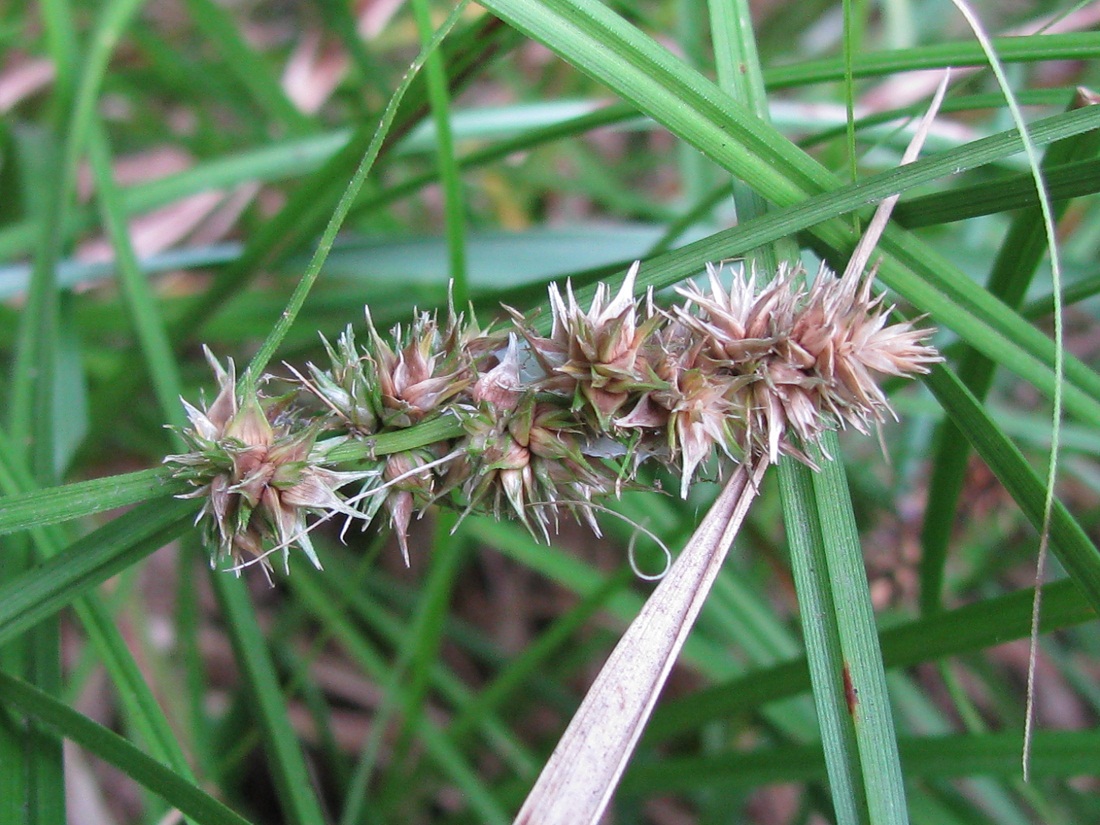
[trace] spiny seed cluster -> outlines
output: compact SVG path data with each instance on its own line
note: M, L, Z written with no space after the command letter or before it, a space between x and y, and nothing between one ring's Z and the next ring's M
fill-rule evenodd
M585 312L569 288L550 287L552 326L547 336L512 309L510 326L492 332L450 310L445 323L425 312L383 338L367 313L366 341L359 343L350 327L327 349L329 364L296 376L300 390L275 399L258 393L238 403L233 374L210 359L222 388L206 411L186 405L192 426L183 433L192 452L167 458L198 488L190 496L205 497L204 516L213 557L257 558L298 545L317 564L304 524L305 512L338 513L369 522L384 506L407 561L408 528L413 515L438 502L468 512L514 517L545 538L563 509L598 530L593 511L595 500L631 484L641 463L651 459L679 472L684 497L699 469L716 453L735 463L787 454L813 465L806 448L829 430L848 425L863 433L893 414L876 378L926 372L941 357L927 342L931 332L907 322L887 325L890 309L872 294L870 279L836 277L824 268L810 281L802 269L783 269L762 289L741 269L733 270L727 288L717 267L708 267L708 285L677 289L681 302L667 310L655 307L652 293L635 299L636 263L615 296L602 284ZM350 467L336 468L330 458L333 446L418 426L444 415L461 421L462 435ZM345 500L335 490L362 481L359 493Z

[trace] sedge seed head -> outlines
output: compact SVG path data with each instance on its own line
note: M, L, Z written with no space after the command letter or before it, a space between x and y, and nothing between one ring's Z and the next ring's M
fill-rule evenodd
M340 472L325 466L333 441L317 444L317 427L291 425L289 419L273 424L273 411L279 407L256 391L238 399L233 361L225 370L207 349L206 354L221 387L213 403L204 410L183 402L192 426L180 432L191 451L166 457L165 461L176 466L176 476L187 479L196 489L185 497L204 499L199 516L213 563L228 558L235 567L256 559L269 569L269 552L280 551L288 567L290 550L297 545L316 566L320 566L306 527L308 513L359 515L335 493L339 488L364 476L358 472Z

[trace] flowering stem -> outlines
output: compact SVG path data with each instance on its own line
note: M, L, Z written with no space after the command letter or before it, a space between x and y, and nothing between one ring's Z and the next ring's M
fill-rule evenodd
M615 295L602 284L585 311L570 287L551 287L552 325L548 338L512 309L511 329L492 331L450 310L444 323L433 313L419 312L408 327L395 326L390 344L380 335L367 311L367 341L358 344L351 324L326 350L331 367L293 371L301 391L278 397L238 392L233 362L224 367L206 351L221 391L203 410L184 402L191 426L180 431L190 451L165 458L194 489L185 495L204 499L202 528L215 557L233 557L232 571L268 556L298 546L318 568L305 517L341 515L370 523L383 506L408 561L408 527L413 514L440 502L465 513L511 514L547 540L563 511L587 523L598 533L595 501L634 483L640 463L652 459L680 472L682 497L711 456L752 467L761 455L774 464L783 453L814 463L802 450L833 428L850 425L863 433L893 412L875 376L924 372L941 357L925 341L931 333L904 323L886 326L889 309L870 293L870 283L852 275L836 280L825 267L811 280L801 267L781 266L768 285L758 292L756 274L737 269L728 288L718 267L708 265L709 289L693 284L678 291L684 301L664 311L632 294L640 262L633 264ZM363 487L352 497L336 491L358 480Z
M464 431L461 421L454 415L444 415L419 425L405 429L381 434L360 440L350 440L333 448L328 454L329 460L335 464L348 464L377 456L387 455L402 452L459 437Z

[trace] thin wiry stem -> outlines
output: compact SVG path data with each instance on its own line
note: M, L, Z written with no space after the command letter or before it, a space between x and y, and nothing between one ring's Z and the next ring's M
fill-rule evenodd
M1049 545L1059 458L1064 399L1064 376L1065 368L1061 257L1058 248L1050 199L1041 173L1039 156L1028 130L1014 93L991 41L971 6L963 0L951 0L969 24L980 45L1003 93L1014 124L1020 136L1035 184L1038 203L1048 240L1053 294L1054 358L1054 385L1050 452L1047 467L1046 489L1038 553L1036 563L1035 586L1027 681L1024 742L1021 758L1023 779L1029 781L1031 743L1033 739L1035 679L1041 605L1042 582Z

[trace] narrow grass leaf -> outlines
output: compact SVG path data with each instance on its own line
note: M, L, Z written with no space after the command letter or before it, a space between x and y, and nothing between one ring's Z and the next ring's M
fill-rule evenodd
M449 532L458 518L452 513L442 513L437 516L431 548L432 564L413 613L408 631L399 641L395 677L389 684L395 703L402 709L398 739L391 752L389 786L407 780L409 753L416 727L427 711L434 665L439 656L449 604L454 596L456 581L467 555L467 548Z
M974 396L951 371L939 366L924 380L959 429L1009 492L1031 524L1040 532L1044 527L1045 486L1016 445L1008 439ZM1100 553L1079 524L1056 498L1053 503L1049 522L1051 547L1059 561L1096 610L1100 613Z
M34 472L41 483L48 483L55 474L50 427L54 419L52 397L58 305L56 265L62 249L66 246L65 230L76 180L77 163L85 148L101 86L110 57L121 35L144 0L113 0L100 11L90 40L91 46L77 79L73 78L72 98L63 93L57 101L65 119L59 132L64 135L64 144L45 184L47 197L40 220L41 233L35 255L33 275L16 355L12 408L12 432L20 439L32 435ZM72 25L63 13L49 17L66 30ZM64 34L55 32L59 41L70 42L76 39L71 30ZM62 59L63 64L71 62L76 56L71 54ZM59 91L69 90L68 84L61 84ZM25 395L33 390L33 397Z
M136 662L110 612L95 592L87 591L73 602L75 612L112 681L128 721L147 744L154 756L188 779L194 779L191 770L173 731ZM0 488L7 492L18 490L30 491L33 487L33 481L25 467L19 463L0 433ZM58 528L35 531L30 535L39 559L53 557L63 548L65 540L64 533Z
M880 825L908 822L903 778L898 753L881 652L859 538L843 466L836 459L822 462L820 471L813 473L811 479L820 508L818 512L832 598L843 660L841 672L832 675L843 687L848 712L854 726L870 821ZM835 433L828 433L823 440L823 449L835 457L840 452Z
M118 517L50 559L0 586L0 644L14 638L43 619L54 614L86 591L162 547L189 527L197 508L196 502L170 499L148 502Z
M93 721L22 680L0 673L0 702L23 712L112 765L164 799L182 814L206 825L248 825L248 821L173 770L148 756L114 732Z
M781 207L799 202L810 195L838 188L840 182L819 164L649 38L602 5L581 0L489 0L489 8L552 49L581 70L609 85L613 90ZM1056 391L1053 366L1058 357L1049 338L991 298L944 257L900 229L886 231L880 246L884 256L878 274L885 284L1049 395ZM1100 376L1081 363L1067 358L1065 400L1082 414L1086 406L1099 416ZM832 258L845 260L856 240L849 226L834 218L811 228L816 243ZM641 277L637 288L648 285L647 277Z
M461 17L468 0L461 0L442 25L423 47L408 69L401 83L388 102L365 153L339 201L317 246L314 256L298 284L286 308L280 316L242 377L242 394L246 394L260 376L294 321L312 287L335 240L337 233L376 160L405 95L422 68Z
M900 225L910 228L938 225L1021 209L1035 207L1038 202L1033 176L1025 173L1004 176L996 180L959 187L951 190L903 200L896 208L893 217ZM1091 158L1054 165L1044 164L1044 179L1050 199L1064 206L1067 200L1100 192L1100 159Z
M981 45L971 40L917 46L905 49L865 52L853 56L850 69L851 76L856 79L894 75L900 72L968 66L987 66L987 55ZM996 37L990 41L1001 62L1006 64L1068 59L1090 60L1100 56L1100 44L1092 31L1026 36ZM766 74L771 90L843 80L849 70L844 60L830 59L798 62L770 69Z
M675 793L708 788L716 785L752 788L760 785L818 781L825 777L820 748L812 745L759 749L749 753L727 753L701 757L659 760L633 769L623 780L623 794ZM1023 742L1021 735L1011 732L900 739L899 746L907 768L907 775L913 779L952 779L981 776L1010 777L1019 770L1018 756ZM1037 776L1066 779L1092 775L1090 768L1100 757L1100 736L1094 731L1044 731L1035 736L1033 770Z
M187 483L171 477L171 468L159 467L127 474L122 474L18 494L0 497L0 535L41 526L49 525L191 490ZM448 417L433 420L412 428L340 445L330 452L332 462L349 462L411 449L458 436L463 432L461 424L456 418Z
M323 825L326 820L310 779L311 775L304 760L296 733L288 717L286 704L273 663L243 580L224 571L210 569L210 576L234 651L234 657L241 671L249 702L249 710L263 733L266 757L286 820L297 825Z
M962 487L970 445L957 425L948 420L943 422L939 429L929 491L929 502L922 531L921 588L921 608L926 611L937 609L941 598L943 574L952 521L943 514L955 512ZM1037 209L1029 208L1014 217L989 274L988 285L990 292L1011 307L1019 308L1047 246L1046 228ZM1095 155L1100 146L1100 130L1049 144L1043 166L1048 188L1052 183L1052 171L1066 161ZM968 350L959 358L957 376L979 402L984 398L992 384L996 361L972 350ZM1021 176L1021 184L1036 202L1037 196L1033 175ZM1063 215L1067 204L1063 202L1055 212L1056 217ZM1074 100L1074 108L1079 108L1084 101L1079 97Z
M227 71L250 92L254 101L269 117L271 121L291 133L300 134L311 130L310 119L300 111L287 96L282 87L256 49L245 41L238 25L229 10L209 0L186 0L187 11L203 35L221 51Z
M392 678L392 664L375 647L369 636L352 619L344 605L338 604L329 591L330 583L313 571L302 568L288 581L318 618L348 652L365 674L380 683ZM460 790L480 821L488 823L506 823L507 818L498 802L464 756L464 752L450 742L429 717L421 716L416 726L416 732L431 758ZM347 815L349 811L361 816L366 803L361 799L352 800L344 799L345 814L341 818L342 822L359 821ZM375 714L375 724L385 726L387 713ZM340 594L347 599L362 599L362 595L344 592Z
M799 613L821 739L825 749L830 795L838 823L853 825L868 822L868 810L858 742L846 694L845 665L836 608L821 523L821 502L815 495L811 469L786 458L779 467L785 530L790 550L791 567L799 605Z
M121 292L126 303L146 364L147 373L152 384L160 407L173 425L180 427L187 423L179 400L182 394L178 368L174 359L164 323L151 288L140 268L131 240L114 178L112 158L106 132L97 118L92 125L89 143L89 158L103 222L111 239Z
M439 54L433 50L426 60L424 71L436 141L436 162L444 198L444 227L449 253L449 272L455 305L464 308L469 300L466 265L466 220L460 173L456 158L453 132L451 122L451 108L444 65ZM428 0L415 0L412 4L423 49L427 48L432 40L433 34Z
M1032 174L1038 199L1038 208L1048 245L1054 302L1053 311L1053 337L1055 346L1053 408L1051 414L1051 443L1048 457L1042 519L1036 563L1036 599L1033 610L1033 638L1030 649L1027 676L1027 702L1022 753L1023 780L1028 780L1030 742L1034 724L1034 696L1038 630L1041 607L1041 584L1045 574L1045 564L1050 542L1050 528L1054 508L1061 441L1061 430L1064 413L1063 389L1065 366L1064 327L1063 308L1061 303L1062 279L1061 257L1055 233L1055 221L1041 170L1038 152L1031 140L1018 103L999 57L973 8L964 0L951 0L965 19L986 55L986 59L1003 94L1013 122L1023 141L1028 164Z
M187 484L172 479L165 468L155 468L136 472L111 476L0 497L0 535L41 526L60 523L89 515L183 492L188 489Z
M914 621L880 632L884 662L888 668L899 668L973 652L1029 636L1034 591L1029 588ZM800 658L698 691L689 696L666 703L655 714L646 737L654 742L701 727L710 722L750 712L772 701L799 694L811 688L809 670L806 658ZM1044 585L1042 630L1049 632L1096 620L1098 614L1070 580Z

